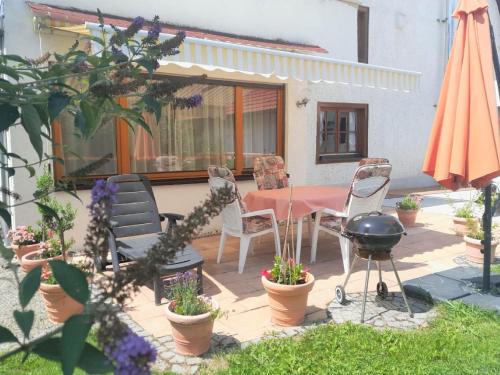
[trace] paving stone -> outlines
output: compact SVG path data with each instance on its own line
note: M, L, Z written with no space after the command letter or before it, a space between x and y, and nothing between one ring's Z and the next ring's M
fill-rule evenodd
M491 310L495 310L500 313L500 296L487 295L477 294L473 294L460 299L463 302L470 305L476 305L484 309Z
M182 366L175 364L171 367L171 371L175 373L181 374L185 373L185 368Z
M201 363L202 361L203 360L199 357L189 357L186 359L186 363L189 365L197 365Z
M437 274L432 274L404 282L404 285L422 289L430 294L435 301L445 301L458 299L466 296L470 294L464 281L455 280L451 278Z
M199 368L199 366L192 366L190 370L190 374L196 374L198 372Z

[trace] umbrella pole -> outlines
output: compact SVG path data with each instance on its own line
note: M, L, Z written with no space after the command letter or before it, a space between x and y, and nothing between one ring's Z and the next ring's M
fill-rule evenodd
M484 190L484 203L485 207L483 217L483 224L484 238L483 243L484 247L483 276L483 282L482 289L485 293L490 290L491 259L491 249L492 227L492 216L493 216L491 200L492 200L492 186L490 183ZM489 25L492 50L493 63L496 79L497 87L500 93L500 64L496 46L494 31L490 20ZM498 5L500 11L500 1L496 0Z
M484 240L482 241L484 246L483 255L484 255L483 268L483 281L482 290L487 293L490 289L491 248L492 226L492 207L491 203L492 191L492 185L490 184L484 188L484 203L485 207L483 217L483 222Z

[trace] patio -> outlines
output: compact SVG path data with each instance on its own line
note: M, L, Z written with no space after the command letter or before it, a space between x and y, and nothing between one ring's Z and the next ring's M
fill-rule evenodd
M204 281L205 293L215 298L227 315L215 322L214 332L221 336L227 336L240 343L255 340L270 332L283 329L271 324L267 296L261 284L260 277L260 270L270 266L274 250L272 236L265 236L260 243L256 241L253 255L249 253L244 274L237 274L239 239L228 237L225 253L220 264L215 263L219 240L219 235L196 239L192 245L200 251L205 260L204 271ZM436 208L443 199L434 194L428 201L438 198L431 207L425 208L420 212L417 225L408 230L408 234L394 250L396 265L403 282L457 266L457 260L464 252L463 240L455 235L451 229L451 217L448 212L437 213ZM334 287L342 282L344 278L339 244L336 238L324 235L320 236L316 263L309 265L310 245L307 234L304 235L302 256L306 267L309 267L317 280L309 297L305 325L323 321L327 316L327 307L334 297ZM147 332L157 338L168 336L171 329L164 313L165 305L155 306L153 291L144 286L127 306L126 312L135 322ZM347 287L347 294L362 292L365 278L366 263L359 262ZM388 262L382 262L383 279L387 283L390 292L399 292L396 279ZM377 278L372 275L369 285L369 290L375 290ZM384 207L385 212L393 213L392 207ZM392 199L387 199L385 203L392 206ZM393 196L401 196L400 192L393 192Z

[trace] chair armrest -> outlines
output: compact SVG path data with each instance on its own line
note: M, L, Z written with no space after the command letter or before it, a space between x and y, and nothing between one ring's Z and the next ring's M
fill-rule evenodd
M182 220L184 219L184 215L173 213L161 213L159 215L160 217L160 221L164 222L162 221L168 220L174 222L175 222L178 220Z
M326 214L341 218L348 218L348 215L344 212L342 212L327 208L326 208L321 211Z
M246 213L241 215L243 218L250 217L260 216L267 215L271 215L274 219L275 217L275 213L273 209L263 209L265 210L261 210L249 212Z

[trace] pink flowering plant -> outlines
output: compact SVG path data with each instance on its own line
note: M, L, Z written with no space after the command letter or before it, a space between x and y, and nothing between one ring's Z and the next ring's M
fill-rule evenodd
M32 227L28 226L18 226L13 230L9 230L7 236L11 244L18 246L23 246L30 245L34 244L38 242L36 236L35 232Z

